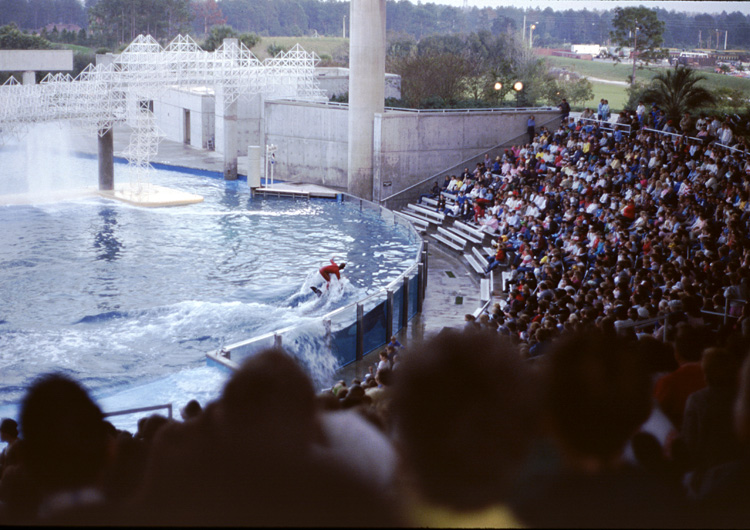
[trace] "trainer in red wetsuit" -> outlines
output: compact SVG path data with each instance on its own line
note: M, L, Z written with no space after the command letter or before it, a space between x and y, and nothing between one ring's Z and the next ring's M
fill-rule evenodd
M340 270L344 269L346 264L342 263L337 265L332 258L330 261L331 264L323 267L319 269L319 272L326 282L326 287L330 285L331 274L335 274L336 278L340 280ZM311 286L311 290L317 294L318 296L322 296L322 291L315 286Z
M342 263L337 265L332 258L330 261L331 265L325 266L319 269L319 273L323 276L327 283L329 283L331 278L331 274L335 274L336 278L340 280L340 270L344 269L346 264Z

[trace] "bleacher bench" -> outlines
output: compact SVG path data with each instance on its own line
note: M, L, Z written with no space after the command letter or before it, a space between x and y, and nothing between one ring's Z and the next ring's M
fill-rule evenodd
M480 299L483 303L491 300L491 279L480 279Z
M432 237L445 245L458 251L463 251L463 246L460 245L453 242L449 239L444 237L436 233L431 234Z
M450 230L460 237L475 244L481 244L484 238L478 238L473 232L469 232L456 227L457 224L461 222L457 221L448 229Z
M436 226L442 224L441 222L424 216L418 212L414 210L410 209L404 209L399 212L402 215L411 219L415 219L422 222L427 224L428 226L431 224Z
M412 203L406 204L409 209L414 211L420 214L437 220L442 222L445 218L445 214L436 211L427 207L419 205Z
M474 270L479 274L485 274L485 268L479 260L473 255L468 253L464 253L464 256Z
M429 222L411 215L405 212L393 212L398 215L412 223L415 229L419 232L425 232L429 226Z
M456 228L471 235L475 238L480 239L475 243L479 244L483 241L487 232L483 230L478 230L471 226L466 223L459 221L455 221L453 225Z

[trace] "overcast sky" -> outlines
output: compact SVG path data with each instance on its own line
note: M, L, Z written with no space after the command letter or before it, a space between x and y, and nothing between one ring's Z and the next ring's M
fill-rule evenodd
M750 15L750 2L714 1L640 1L618 0L474 0L467 0L468 6L485 7L512 6L517 7L537 7L543 9L550 7L554 10L563 10L567 9L580 10L584 8L603 10L613 9L618 6L628 7L633 6L659 7L664 9L692 13L720 13L724 10L728 13L738 11L746 15ZM439 4L457 6L463 6L465 0L422 0L422 3L432 2ZM418 0L410 0L415 4Z

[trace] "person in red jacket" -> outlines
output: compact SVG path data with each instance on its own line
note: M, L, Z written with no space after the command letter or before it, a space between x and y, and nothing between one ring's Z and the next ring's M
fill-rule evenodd
M340 271L344 269L346 264L344 263L336 264L332 258L330 261L330 265L327 265L319 269L319 272L326 282L326 288L330 285L331 275L335 275L340 281ZM322 293L321 290L314 286L310 287L319 297Z

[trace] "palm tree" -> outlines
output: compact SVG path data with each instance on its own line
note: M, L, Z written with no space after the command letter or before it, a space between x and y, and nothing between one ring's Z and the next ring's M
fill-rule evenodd
M668 118L676 122L687 112L709 105L713 105L716 101L715 96L707 89L697 84L707 78L692 69L684 66L677 67L658 74L653 78L651 84L642 95L644 102L654 103L665 112Z

